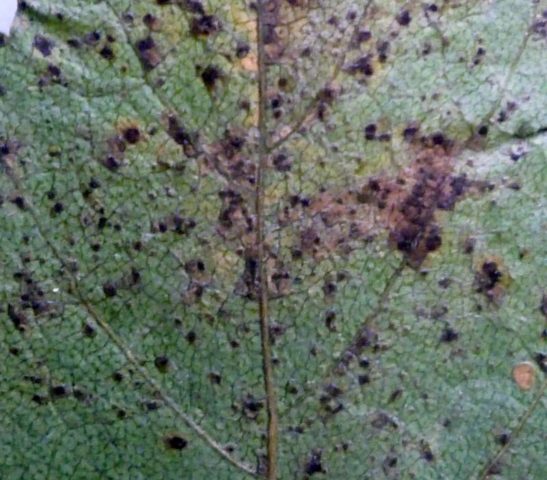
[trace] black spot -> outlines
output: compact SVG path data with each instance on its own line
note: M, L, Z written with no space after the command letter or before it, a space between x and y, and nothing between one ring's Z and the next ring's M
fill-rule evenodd
M511 438L511 434L508 432L502 432L498 434L497 434L495 438L496 443L503 446L507 445L510 442Z
M112 171L116 171L120 168L122 164L121 163L118 159L111 155L110 155L103 159L102 163L108 170Z
M92 46L96 45L100 40L101 38L101 34L96 31L92 31L84 35L83 39L86 44Z
M166 447L174 450L183 450L188 445L188 441L184 438L181 436L177 434L164 438L164 442L166 446Z
M478 134L482 136L486 136L488 133L488 126L484 125L481 125L478 130Z
M129 127L123 131L123 138L130 144L137 144L140 139L140 132L138 128L134 127Z
M322 465L322 452L319 450L313 450L305 466L305 473L310 476L319 473L326 473L326 471Z
M368 140L374 140L376 136L377 128L376 124L367 124L364 130L365 134L365 138Z
M432 228L432 229L428 234L425 241L425 246L428 251L434 251L438 249L442 244L442 239L438 228Z
M208 374L208 378L211 383L217 385L221 384L221 382L222 378L220 374L216 372L211 372Z
M397 388L391 393L389 399L388 398L388 403L391 403L401 398L401 397L403 393L403 389L399 388Z
M479 280L481 289L490 290L498 283L502 276L502 273L499 271L497 263L493 261L488 261L483 263L481 270L481 275Z
M154 359L154 364L158 370L162 373L163 373L167 372L170 363L168 357L164 355L159 356Z
M36 394L31 397L32 401L39 405L43 405L47 403L48 399L47 397L43 395Z
M52 397L59 398L66 397L69 392L69 390L67 386L63 385L57 385L50 388L50 393Z
M398 461L397 457L393 455L388 455L384 460L383 465L384 471L393 468L397 465Z
M440 132L435 132L431 137L432 143L435 145L442 146L444 145L446 140L444 135Z
M54 44L51 40L44 36L40 35L36 35L34 38L33 45L37 50L39 50L41 54L45 57L49 56L52 52Z
M369 375L365 374L362 374L358 376L358 382L360 386L370 383L370 379Z
M95 336L96 336L96 329L93 325L89 323L85 323L83 327L82 328L82 332L84 336L91 338Z
M123 419L127 417L127 412L125 410L121 409L117 409L116 414L117 418L119 419Z
M412 18L408 10L403 10L397 15L396 19L398 23L402 26L407 26L411 23Z
M102 287L103 291L107 298L108 297L112 297L116 296L117 292L117 288L113 282L105 282Z
M193 331L189 331L186 336L186 341L187 339L188 343L192 344L196 341L197 337L197 334Z
M537 364L542 371L542 372L547 373L547 354L540 352L539 352L534 355L534 359Z
M158 50L156 44L154 40L151 36L145 38L140 40L136 44L136 48L138 52L139 58L142 64L144 69L149 70L153 69L159 64L160 60Z
M122 373L120 372L115 372L112 374L112 378L115 382L119 383L123 381L124 377Z
M450 327L446 327L441 334L440 339L441 342L443 342L447 343L455 341L459 338L459 334L454 329Z
M99 52L100 56L107 60L113 60L115 56L113 51L111 47L107 46L104 46Z
M18 331L25 331L28 327L28 322L27 318L23 313L18 311L10 304L8 304L8 308L7 310L8 316L13 323L15 327Z
M52 209L54 213L59 214L63 212L64 210L64 205L60 202L56 202L53 207Z
M221 28L221 23L215 16L211 15L203 15L194 18L191 23L190 28L191 33L195 36L208 36L219 31Z
M430 462L434 460L434 456L432 452L431 448L426 442L422 441L420 444L421 456L425 461Z
M344 68L348 73L353 74L361 73L366 76L372 76L374 73L374 69L371 63L371 59L370 55L366 55L356 60Z
M26 209L27 205L25 200L23 196L17 195L12 199L12 203L16 205L19 209L24 210Z
M217 81L222 78L223 74L219 68L213 65L210 65L205 68L201 74L201 78L206 87L210 90L214 89Z
M437 12L438 10L438 6L435 4L430 4L427 6L427 10L433 12Z
M250 51L250 47L247 43L239 42L238 41L236 48L236 54L237 58L242 59L246 57L249 53Z

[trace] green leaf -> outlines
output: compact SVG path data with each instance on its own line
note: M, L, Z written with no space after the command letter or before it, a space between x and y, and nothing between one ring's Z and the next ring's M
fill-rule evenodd
M541 2L520 0L440 2L290 0L286 1L111 0L21 1L11 37L0 36L0 191L2 280L0 284L0 411L0 477L8 479L182 478L475 479L542 479L547 469L544 452L547 290L545 225L547 92L545 60L547 11Z

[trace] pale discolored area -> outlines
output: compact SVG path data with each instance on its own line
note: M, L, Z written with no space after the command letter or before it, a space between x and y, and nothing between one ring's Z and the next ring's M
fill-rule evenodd
M546 468L542 442L545 429L545 197L546 171L545 8L540 2L438 2L294 0L265 2L265 72L259 71L254 10L247 2L26 0L11 36L0 38L0 191L2 280L0 284L0 345L6 359L0 367L1 454L0 478L251 478L242 469L264 471L266 414L259 332L255 193L259 134L264 134L269 152L265 177L265 259L279 416L279 478L379 479L444 478L541 478ZM258 132L258 77L266 73L266 129Z

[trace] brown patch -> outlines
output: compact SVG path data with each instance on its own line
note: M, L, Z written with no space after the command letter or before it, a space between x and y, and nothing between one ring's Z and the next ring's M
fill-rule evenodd
M437 210L451 210L455 204L475 183L471 182L463 175L457 176L453 174L454 161L450 147L445 146L444 138L439 134L426 140L428 145L414 157L413 161L394 178L381 175L368 178L365 182L352 189L344 191L327 190L310 199L306 206L294 208L286 218L280 218L280 223L289 223L303 216L304 220L300 233L300 249L318 259L335 250L351 251L353 242L371 239L383 230L388 230L390 245L404 254L411 266L418 268L428 255L442 246L442 232L436 221Z
M532 388L535 382L535 368L531 362L523 362L514 366L512 374L515 382L520 389L524 390L528 390Z

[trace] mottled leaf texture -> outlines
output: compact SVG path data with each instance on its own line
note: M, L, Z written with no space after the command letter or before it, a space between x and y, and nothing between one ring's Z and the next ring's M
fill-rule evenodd
M348 1L344 0L22 0L10 36L0 36L0 261L0 479L65 479L473 479L538 480L546 478L547 259L545 190L547 186L547 3L531 0Z

